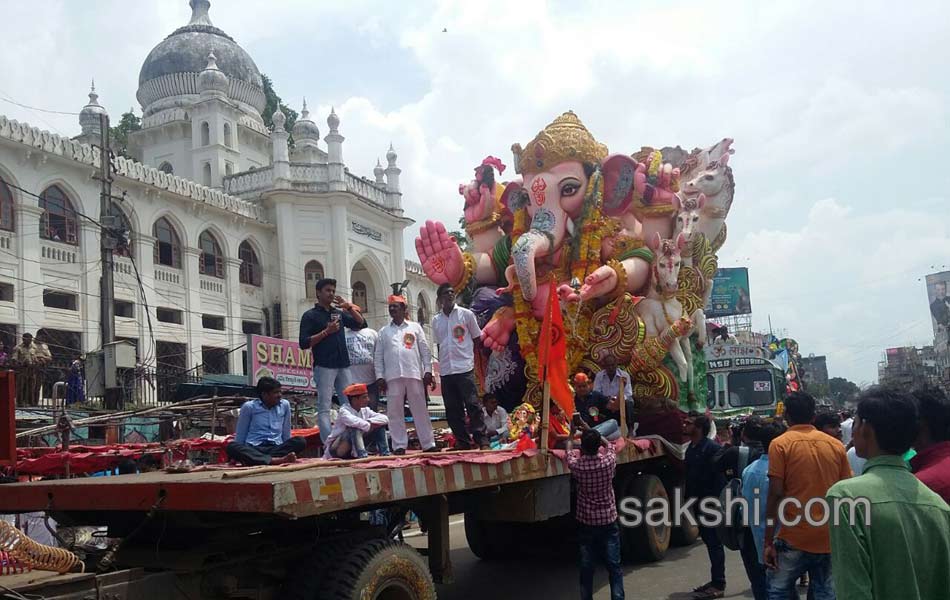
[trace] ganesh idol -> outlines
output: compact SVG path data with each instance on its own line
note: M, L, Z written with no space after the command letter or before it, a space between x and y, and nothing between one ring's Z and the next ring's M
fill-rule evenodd
M562 314L570 372L583 369L595 372L608 354L633 373L635 395L670 398L689 405L705 397L705 359L699 351L705 342L705 306L716 269L715 251L725 240L725 217L732 203L731 140L727 138L710 148L688 152L678 148L643 148L635 154L610 154L606 146L597 141L572 111L555 119L525 146L511 146L517 177L506 183L495 181L507 168L499 158L488 157L475 170L475 180L458 188L464 199L464 223L470 246L464 251L441 223L426 221L415 244L426 275L436 284L451 283L461 297L470 296L471 306L483 327L480 378L483 387L511 406L525 400L537 406L541 402L537 360L541 321L553 289Z

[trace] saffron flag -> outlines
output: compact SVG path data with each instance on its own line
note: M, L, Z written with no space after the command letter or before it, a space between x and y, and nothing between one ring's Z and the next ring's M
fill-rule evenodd
M567 415L572 415L575 411L573 394L568 384L569 375L567 361L566 342L563 325L563 321L557 294L556 283L552 278L545 312L542 324L538 348L539 380L543 387L545 382L549 383L551 396Z

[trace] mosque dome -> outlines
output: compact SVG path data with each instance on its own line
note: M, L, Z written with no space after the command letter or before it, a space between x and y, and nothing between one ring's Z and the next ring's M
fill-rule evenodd
M305 99L304 98L302 110L300 114L300 118L295 121L292 132L295 142L299 143L305 140L310 140L315 142L320 139L319 128L310 118Z
M206 70L209 54L215 54L218 69L227 77L228 83L226 94L233 100L245 103L260 113L266 105L261 74L250 55L223 31L212 24L209 17L210 0L190 0L192 15L189 24L176 30L162 41L150 52L140 70L137 97L147 115L172 105L160 102L167 98L199 94L199 75Z
M89 101L83 108L79 115L79 120L83 135L97 135L101 132L100 115L107 115L106 109L98 103L98 95L95 90L94 80L88 95Z

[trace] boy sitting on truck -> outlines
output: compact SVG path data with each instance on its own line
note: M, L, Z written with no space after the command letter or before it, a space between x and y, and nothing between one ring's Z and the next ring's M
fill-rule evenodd
M341 407L326 443L325 459L338 458L343 459L368 457L366 447L369 442L375 442L382 455L389 455L386 431L388 416L377 413L369 408L369 398L367 386L363 384L354 384L347 387L342 391L350 403Z
M300 437L291 437L291 410L290 403L281 397L281 383L272 377L261 377L257 384L258 399L247 401L241 407L234 440L226 446L226 453L230 459L248 466L259 465L276 465L297 461L297 454L305 449L306 441Z

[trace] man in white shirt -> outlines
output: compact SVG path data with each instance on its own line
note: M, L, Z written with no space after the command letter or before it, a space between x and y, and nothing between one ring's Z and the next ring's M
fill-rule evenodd
M508 415L505 409L499 405L496 396L491 393L487 393L482 397L483 409L483 416L488 436L494 441L497 440L503 442L507 441L508 433Z
M601 362L602 370L595 375L593 386L593 391L598 392L612 400L616 399L620 407L620 400L622 396L626 412L626 420L629 427L633 427L634 419L634 405L631 382L633 378L624 370L618 368L617 359L612 355L608 354ZM623 392L619 389L623 381Z
M366 384L353 384L342 390L348 401L341 407L327 439L324 459L339 458L343 459L356 458L363 458L368 455L366 448L367 442L374 442L381 451L388 448L386 437L387 416L375 412L368 407L369 399Z
M846 447L850 446L852 441L853 419L850 411L843 411L842 414L843 421L841 423L841 433L842 435L841 440Z
M427 452L436 451L432 426L427 407L425 387L434 385L431 370L431 355L427 339L421 325L406 320L407 302L403 296L389 295L388 308L392 321L380 330L374 354L374 361L378 388L387 396L387 414L391 417L389 426L393 444L393 453L399 455L405 454L408 442L404 412L404 405L408 402L421 447Z
M379 393L374 362L374 354L378 339L378 332L370 327L366 327L358 330L346 329L345 334L346 343L350 364L350 373L351 383L361 383L366 384L370 400L369 408L378 412L378 405Z
M483 419L474 372L474 361L475 343L482 336L474 312L455 304L456 292L450 284L443 284L438 287L437 296L441 309L432 320L433 335L438 346L442 392L446 410L446 418L456 440L455 448L461 450L476 448L490 449ZM469 420L468 429L465 422L466 412Z

